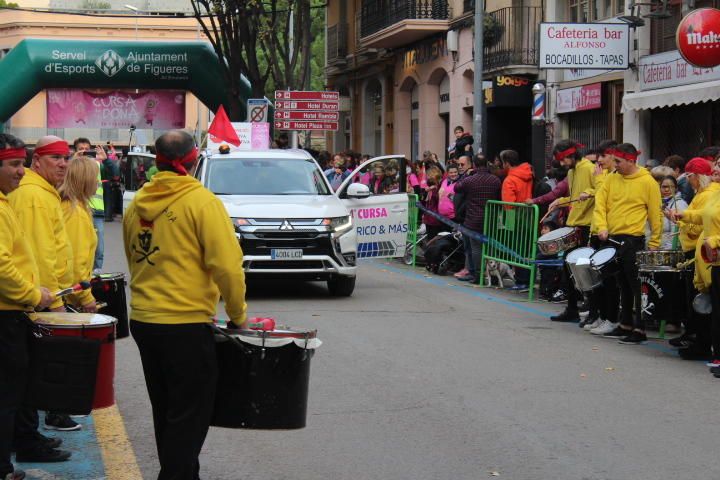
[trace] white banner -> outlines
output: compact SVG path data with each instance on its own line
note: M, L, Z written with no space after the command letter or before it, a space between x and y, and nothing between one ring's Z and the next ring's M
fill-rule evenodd
M540 69L626 70L629 64L629 50L630 44L628 24L596 23L542 23L540 31Z
M639 83L638 87L640 91L657 89L683 85L694 84L709 81L720 80L720 67L708 68L695 67L685 62L678 50L642 57L639 63Z

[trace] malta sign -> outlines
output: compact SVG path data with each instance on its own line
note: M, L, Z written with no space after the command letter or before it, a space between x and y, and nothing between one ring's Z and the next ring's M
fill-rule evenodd
M601 94L602 86L600 82L594 84L581 86L577 87L558 90L556 98L556 110L557 114L589 110L601 108Z
M696 67L712 67L720 65L720 10L712 8L700 8L689 13L681 21L676 32L676 41L679 52L688 63Z
M577 69L624 70L629 67L629 50L630 46L629 29L629 23L542 23L540 31L540 59L539 68L544 69Z

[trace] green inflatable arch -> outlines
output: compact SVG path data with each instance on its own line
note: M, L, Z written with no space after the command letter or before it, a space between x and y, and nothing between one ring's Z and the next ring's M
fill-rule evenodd
M0 122L6 122L39 92L48 88L113 88L180 89L189 91L214 112L222 104L228 105L228 90L223 80L218 57L208 44L200 41L189 42L77 41L64 40L26 39L16 45L0 63L0 82L2 94L0 98ZM241 105L244 110L251 89L249 81L242 75ZM247 112L243 110L240 115L243 121Z

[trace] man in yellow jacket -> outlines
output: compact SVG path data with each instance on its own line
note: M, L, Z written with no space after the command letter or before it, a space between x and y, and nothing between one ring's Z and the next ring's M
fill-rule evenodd
M662 229L661 197L658 185L646 169L638 167L636 163L640 153L632 144L624 143L617 146L609 152L614 158L617 173L608 176L595 198L594 223L598 230L599 240L603 242L612 241L612 246L616 248L620 271L617 278L621 293L622 305L622 317L619 325L604 336L612 338L619 338L621 344L639 344L646 343L647 339L641 313L640 286L636 261L636 253L645 249L645 227L648 221L652 230L648 246L651 251L659 248ZM609 284L615 281L613 277L607 280Z
M54 292L72 285L72 251L65 228L60 197L57 189L63 182L67 168L69 156L68 143L56 136L45 136L38 140L33 154L31 166L20 183L19 188L9 195L10 204L15 211L25 232L38 265L41 284ZM80 430L82 427L67 415L50 413L45 418L45 428L64 431ZM18 414L17 423L27 429L38 423L36 412L24 408ZM57 298L49 308L53 311L63 312L65 309L62 298ZM92 305L87 310L92 311Z
M124 215L123 224L124 247L131 277L131 332L139 348L153 413L157 449L161 468L159 479L193 480L198 478L199 466L198 457L209 427L214 403L218 371L213 334L209 327L221 294L231 323L243 327L246 321L245 284L241 250L223 203L188 173L198 159L192 136L178 130L164 133L156 142L156 161L159 171L137 194Z
M582 145L572 140L562 140L556 144L553 150L553 156L564 167L568 170L568 184L569 196L559 198L552 202L550 206L551 211L557 208L559 204L565 204L572 202L569 215L566 222L566 226L574 228L578 239L578 247L583 247L588 244L594 204L593 198L585 196L581 201L580 194L595 188L594 164L580 154ZM567 299L568 303L566 309L558 315L550 317L552 321L565 322L580 322L578 310L578 293L572 284L569 270L566 263L563 269L564 282L568 287ZM565 256L574 249L564 251Z
M0 479L22 480L25 475L21 470L14 470L11 460L11 450L14 438L15 413L22 403L27 381L28 359L28 321L27 312L48 307L55 298L48 289L40 286L40 278L34 256L25 233L7 198L8 194L17 188L24 174L25 147L22 141L8 134L0 134L0 416ZM28 446L26 440L20 438L18 456L22 460L26 460L36 445L31 441Z

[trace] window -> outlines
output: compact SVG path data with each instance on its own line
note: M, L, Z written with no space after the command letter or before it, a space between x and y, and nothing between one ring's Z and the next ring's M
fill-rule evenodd
M352 181L362 183L368 186L372 194L390 194L404 191L402 183L402 173L403 163L400 159L393 158L374 161L358 172L357 177Z
M625 0L569 0L567 18L569 22L574 22L583 23L609 19L624 13L625 5Z

